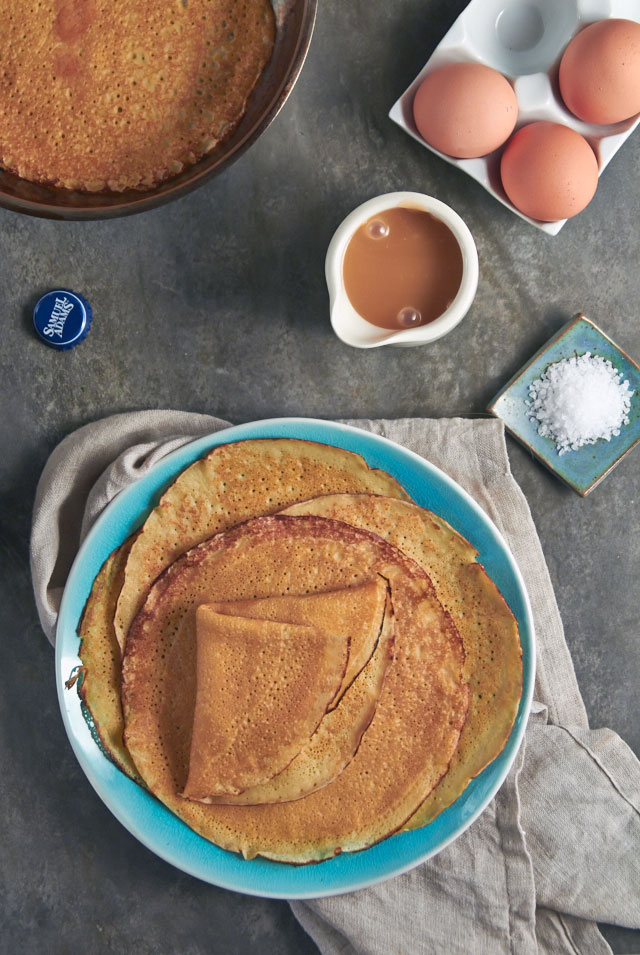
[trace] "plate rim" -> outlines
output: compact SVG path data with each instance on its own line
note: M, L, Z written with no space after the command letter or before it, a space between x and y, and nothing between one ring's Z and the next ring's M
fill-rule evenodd
M410 449L386 437L353 425L307 417L285 416L231 425L189 441L160 459L145 475L119 493L98 517L80 546L68 576L61 603L56 631L56 680L59 703L65 730L82 771L106 807L133 836L155 854L178 869L215 886L253 896L277 899L305 899L334 896L372 886L407 872L441 851L463 833L485 809L503 784L521 747L532 703L536 664L536 638L530 601L521 572L504 537L488 515L463 487L441 469ZM118 797L110 792L109 782L101 779L95 771L85 751L85 743L77 737L68 709L81 707L77 694L70 698L64 684L69 674L66 643L67 616L73 616L76 647L73 655L77 660L77 625L80 619L68 609L73 599L72 590L87 572L84 565L88 554L100 546L96 542L112 520L112 516L144 485L153 484L153 478L187 456L189 460L171 475L171 482L190 464L218 445L257 438L300 437L286 432L300 428L325 431L323 442L316 438L304 439L335 445L336 435L345 435L347 443L365 440L407 460L441 482L448 492L459 498L493 537L513 577L522 605L525 628L520 636L523 653L523 692L516 721L502 751L476 779L481 779L488 769L497 774L473 811L464 816L436 846L411 855L411 859L380 873L361 873L359 861L372 852L390 841L386 840L360 852L341 854L340 859L348 858L355 870L352 879L337 876L338 885L333 885L328 867L332 860L311 866L294 866L262 859L259 864L267 862L295 880L295 873L303 870L317 872L312 888L280 890L252 885L248 887L231 873L203 871L203 867L188 860L177 861L181 826L193 837L206 842L154 797L125 776L101 753L101 759L137 791L138 795L160 807L171 819L173 835L163 843L155 830L149 834L126 818ZM372 468L364 450L350 447L344 449L361 455ZM207 842L213 848L236 861L237 856ZM164 493L162 481L152 494ZM415 830L403 835L417 836L425 830ZM524 667L525 639L528 668ZM118 538L124 521L121 515ZM242 865L251 865L252 861L243 860ZM139 801L132 790L133 803Z

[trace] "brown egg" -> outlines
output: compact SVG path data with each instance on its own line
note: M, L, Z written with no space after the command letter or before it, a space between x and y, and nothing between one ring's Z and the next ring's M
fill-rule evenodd
M566 49L560 64L559 77L561 95L569 110L584 121L600 124L609 124L623 121L640 112L640 24L634 21L622 19L608 19L591 24L576 35Z
M489 67L473 62L447 64L436 69L426 77L416 92L413 108L415 122L420 134L428 144L444 154L457 158L472 158L486 155L502 145L514 129L518 112L515 92L504 76Z
M543 221L553 221L572 217L584 209L594 195L598 180L598 165L594 151L582 136L568 127L553 122L537 122L525 126L516 132L507 145L501 160L501 179L508 197L516 208L529 217Z

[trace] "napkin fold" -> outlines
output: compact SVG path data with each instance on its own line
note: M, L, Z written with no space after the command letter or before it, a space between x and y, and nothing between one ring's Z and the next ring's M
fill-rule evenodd
M324 955L535 955L601 955L612 952L596 927L596 920L640 929L640 763L621 739L610 730L590 730L544 558L526 500L510 472L502 425L498 420L456 418L346 421L404 445L447 472L484 508L507 540L525 580L533 610L537 641L537 670L535 700L524 743L503 787L478 820L450 846L412 871L380 885L338 897L291 903L293 912ZM98 515L118 492L146 473L163 456L192 439L229 426L227 422L205 415L166 411L147 411L112 416L84 427L65 438L50 456L37 487L31 541L31 565L37 609L45 632L52 643L63 586L79 545Z

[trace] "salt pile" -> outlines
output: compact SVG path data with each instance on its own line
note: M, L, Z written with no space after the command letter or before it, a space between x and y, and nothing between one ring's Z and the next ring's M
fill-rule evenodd
M609 441L611 437L619 435L621 427L629 423L630 400L634 392L630 390L628 381L621 382L622 374L607 360L588 352L583 355L562 360L550 365L544 373L529 386L528 415L538 422L538 434L553 439L560 455L601 439Z

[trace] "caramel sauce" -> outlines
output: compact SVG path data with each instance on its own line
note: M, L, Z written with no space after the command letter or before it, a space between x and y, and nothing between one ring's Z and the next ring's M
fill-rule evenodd
M427 324L439 317L449 306L458 292L462 277L462 253L458 242L450 228L438 218L420 209L408 207L395 207L375 215L358 228L348 243L343 260L343 280L347 295L354 309L367 321L382 328L397 330Z

